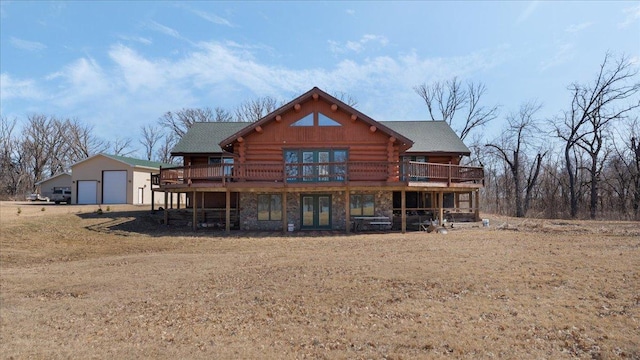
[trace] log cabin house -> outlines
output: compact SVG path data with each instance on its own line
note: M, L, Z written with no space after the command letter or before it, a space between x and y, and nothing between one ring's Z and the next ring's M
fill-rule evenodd
M186 212L191 227L220 227L226 229L284 231L311 230L339 230L348 232L366 229L398 230L402 232L421 229L426 221L451 217L455 220L479 220L479 190L483 185L483 169L479 167L460 166L461 159L471 153L445 121L377 121L315 87L254 123L222 122L195 123L173 149L172 155L184 158L182 166L160 169L160 173L154 177L155 191L164 193L165 224L173 222L173 212ZM176 193L186 194L186 203L182 210L167 201Z

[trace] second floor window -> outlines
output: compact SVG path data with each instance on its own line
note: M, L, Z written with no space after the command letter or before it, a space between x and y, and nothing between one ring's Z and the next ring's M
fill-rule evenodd
M342 181L345 179L346 169L346 163L348 159L347 150L341 149L296 149L294 150L285 150L284 157L286 163L287 181L294 182L298 181L305 182Z

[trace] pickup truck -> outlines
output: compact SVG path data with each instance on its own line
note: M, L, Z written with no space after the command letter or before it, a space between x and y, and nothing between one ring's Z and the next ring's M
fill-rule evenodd
M58 190L54 190L53 194L51 195L50 200L51 201L55 202L55 204L59 204L64 201L67 205L71 203L71 190L61 189L56 189Z

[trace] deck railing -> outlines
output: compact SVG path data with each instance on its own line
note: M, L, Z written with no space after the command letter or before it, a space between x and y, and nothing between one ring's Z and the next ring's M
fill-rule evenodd
M155 185L186 184L197 182L204 182L224 184L228 182L272 182L295 183L327 182L370 181L413 182L438 182L457 183L472 182L477 183L482 181L484 176L483 168L448 164L416 162L366 162L315 163L262 163L194 165L166 168L161 168L159 175L152 180Z

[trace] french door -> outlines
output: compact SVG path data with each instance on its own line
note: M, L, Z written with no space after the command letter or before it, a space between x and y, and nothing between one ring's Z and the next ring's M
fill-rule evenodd
M331 229L331 195L319 195L315 194L311 195L307 194L308 195L301 195L301 229Z

